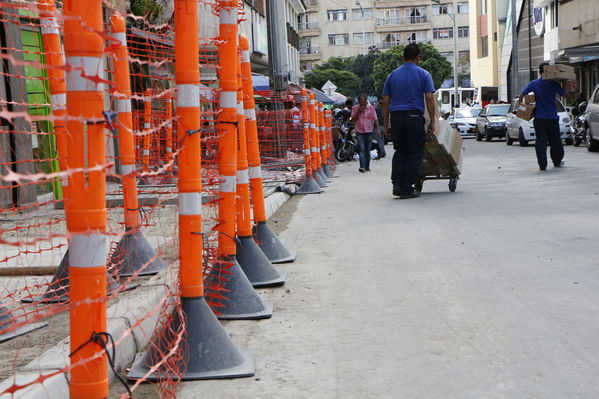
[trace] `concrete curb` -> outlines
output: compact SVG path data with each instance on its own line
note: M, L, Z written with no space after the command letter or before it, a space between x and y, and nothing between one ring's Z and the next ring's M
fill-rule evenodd
M137 353L148 344L158 320L162 304L167 301L170 290L166 278L166 271L163 271L123 299L110 306L107 311L107 330L117 341L115 368L120 371L130 365ZM19 372L0 383L0 392L4 392L14 384L25 385L32 383L29 387L19 390L12 394L8 393L0 394L0 399L61 399L70 397L67 376L64 372L46 379L42 384L34 382L43 375L47 375L62 369L68 364L69 342L68 337L22 368ZM265 199L267 214L268 219L289 199L291 195L281 192L276 192ZM112 382L114 376L109 367L109 377Z

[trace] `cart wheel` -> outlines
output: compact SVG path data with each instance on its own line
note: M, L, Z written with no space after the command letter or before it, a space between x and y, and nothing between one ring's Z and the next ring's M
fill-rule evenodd
M415 190L421 192L423 187L423 180L418 180L414 185Z
M454 193L457 187L457 178L455 177L451 177L449 181L449 191Z

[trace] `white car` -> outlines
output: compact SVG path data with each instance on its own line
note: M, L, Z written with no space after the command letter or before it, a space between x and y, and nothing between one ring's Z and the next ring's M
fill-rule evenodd
M450 122L451 126L457 129L461 136L476 136L476 121L477 117L483 109L481 108L475 108L466 107L462 108L455 108L452 115L448 119Z
M518 105L518 99L514 99L511 104L510 109L507 115L506 126L506 141L509 146L515 141L519 141L520 146L527 146L530 141L536 140L534 128L533 124L534 118L529 121L527 121L517 117L516 112ZM560 100L556 99L556 105L558 113L561 139L568 145L573 143L573 138L571 124L571 117Z

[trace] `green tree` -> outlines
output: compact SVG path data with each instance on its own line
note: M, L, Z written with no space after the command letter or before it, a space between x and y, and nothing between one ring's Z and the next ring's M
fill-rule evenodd
M362 83L359 77L352 72L346 70L330 69L324 69L316 68L312 72L305 73L305 81L306 87L311 88L313 87L319 89L329 80L337 86L337 92L341 93L347 96L353 97L359 94L359 91Z
M432 76L434 85L437 89L441 86L444 80L452 75L452 65L436 48L428 44L419 44L422 51L421 58L420 67L430 72ZM374 82L374 86L377 93L382 93L383 86L388 74L400 66L404 63L403 56L404 46L395 46L379 55L374 62L372 76Z
M350 70L349 65L349 58L331 57L325 63L319 64L314 67L314 70L325 70L329 69L342 70Z
M371 46L367 54L363 54L347 59L348 69L359 77L362 82L359 92L363 94L375 96L376 92L372 75L374 63L381 53L375 46Z

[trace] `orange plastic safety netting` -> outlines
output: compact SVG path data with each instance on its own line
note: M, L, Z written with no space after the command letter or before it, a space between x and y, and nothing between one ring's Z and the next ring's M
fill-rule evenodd
M269 92L254 96L248 50L232 28L243 20L242 1L181 0L190 9L197 10L198 20L179 11L191 23L199 22L197 47L189 65L199 70L198 82L179 80L194 74L177 74L176 12L163 18L118 13L110 2L92 1L13 0L0 2L0 352L0 394L35 388L44 390L48 380L70 375L71 389L83 389L77 382L92 379L100 391L109 387L99 376L115 373L122 381L110 389L125 397L135 390L157 389L162 397L174 397L177 380L207 375L189 361L199 349L190 309L197 305L194 295L205 299L210 314L200 322L211 325L217 318L268 318L273 310L262 303L252 287L284 284L284 279L269 262L288 261L296 255L280 250L272 256L264 249L265 267L257 272L247 268L247 249L261 244L256 232L266 229L264 198L276 185L302 182L307 172L332 162L323 108L312 102L309 115L303 111L309 100L295 87L285 93ZM253 368L226 337L218 338L235 367L246 371L230 377L251 375ZM146 354L137 355L126 385L125 369L134 360L131 352L146 346ZM199 163L201 158L201 189L191 176ZM181 246L181 229L190 235ZM224 65L238 64L232 73ZM160 382L149 388L143 382Z

